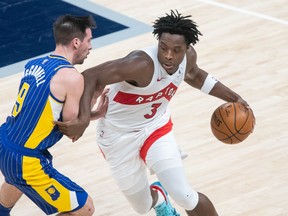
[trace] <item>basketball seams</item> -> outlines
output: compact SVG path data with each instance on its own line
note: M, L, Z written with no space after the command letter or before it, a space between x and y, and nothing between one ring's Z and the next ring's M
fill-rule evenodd
M218 140L223 141L228 140L226 139L230 139L230 143L232 143L232 140L229 136L229 134L225 133L222 131L218 129L213 125L210 126L214 129L214 133L216 130L217 132L222 134L226 136L225 138L219 139L218 137Z
M239 131L241 131L237 129L237 113L238 109L236 109L236 105L237 105L236 103L232 103L234 110L234 120L233 118L234 122L233 120L234 124L234 128L236 133L232 135L240 142L244 141L242 140L236 136L238 135L236 134L240 134ZM243 128L243 124L242 127L240 128Z
M241 142L247 138L253 129L253 121L252 123L254 117L253 112L248 109L248 114L247 112L247 108L243 105L239 103L235 102L227 102L216 108L211 117L210 125L213 133L216 138L224 143L229 144L235 144Z
M218 140L223 142L227 140L231 141L230 142L231 145L233 140L232 139L233 135L231 137L229 134L222 131L217 128L212 124L211 123L211 127L214 129L214 133L216 130L218 133L222 133L220 134L227 136L224 138L217 138ZM226 122L225 122L221 113L220 108L219 108L213 112L215 113L212 115L217 117L217 112L218 110L218 115L223 123L224 123L225 126L228 131L233 134L231 130L228 128ZM215 118L211 117L214 119L217 119Z
M237 130L239 135L246 135L251 133L251 129L249 132L249 130L246 132L241 132L241 131L246 125L249 119L252 118L253 118L253 116L251 112L250 110L246 108L246 109L248 113L246 116L246 118L244 122L240 128L241 129ZM252 117L250 116L252 115Z
M227 135L228 137L223 140L225 140L230 138L232 144L233 139L232 141L232 137L235 137L239 142L243 141L239 139L236 135L238 132L234 124L235 131L235 133L229 128L227 123L223 117L222 113L219 111L222 109L218 109L219 114L226 128L227 128L231 135ZM236 110L235 103L232 103L233 107L234 115L234 123L236 122Z
M245 133L241 133L241 131L248 121L250 117L250 113L248 109L247 112L248 110L248 114L245 121L239 130L238 133L242 135L246 135L248 133L252 133L249 131Z

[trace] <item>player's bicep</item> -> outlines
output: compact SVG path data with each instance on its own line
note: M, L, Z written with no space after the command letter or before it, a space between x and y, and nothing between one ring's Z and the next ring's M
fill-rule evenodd
M144 71L148 63L147 62L147 56L141 52L137 51L129 54L126 57L103 63L95 67L86 70L82 73L85 77L85 81L92 82L92 80L96 80L98 84L103 85L107 85L128 80L135 80L139 79L139 74L143 74L143 69Z
M71 74L71 76L65 83L66 91L66 95L62 113L63 121L67 121L72 120L77 118L79 110L79 103L83 92L84 86L84 80L82 75L80 74Z
M117 59L119 60L112 61L107 63L103 69L103 73L105 73L101 76L99 76L99 82L102 84L108 85L126 80L128 78L131 71L129 69L127 64L125 64L125 60L121 59Z

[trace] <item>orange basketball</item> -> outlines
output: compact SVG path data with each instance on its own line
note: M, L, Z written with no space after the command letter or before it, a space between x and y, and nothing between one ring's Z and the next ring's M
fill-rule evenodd
M228 103L223 104L216 109L213 113L210 121L211 129L215 137L222 142L228 144L236 144L241 142L247 138L251 133L253 131L255 120L252 110L248 109L243 105L239 103L228 102Z

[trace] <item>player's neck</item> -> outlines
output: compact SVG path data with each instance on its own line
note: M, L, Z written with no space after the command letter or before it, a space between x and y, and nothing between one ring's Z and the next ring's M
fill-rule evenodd
M61 45L57 45L56 48L53 53L54 55L58 55L63 57L67 59L72 65L73 63L73 52L70 51L68 47Z

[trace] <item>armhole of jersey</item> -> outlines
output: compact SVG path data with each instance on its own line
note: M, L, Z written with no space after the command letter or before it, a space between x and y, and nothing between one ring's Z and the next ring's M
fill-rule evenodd
M50 95L53 99L59 103L64 103L65 101L66 100L63 101L58 99L53 95L51 91L50 90Z
M55 70L55 74L53 76L61 69L64 68L74 68L74 66L72 65L62 65L58 66L58 67L53 70ZM65 101L66 100L61 101L63 100L60 100L52 94L51 89L50 90L50 96L56 101L60 103L64 103ZM51 81L52 79L54 77L51 77Z

